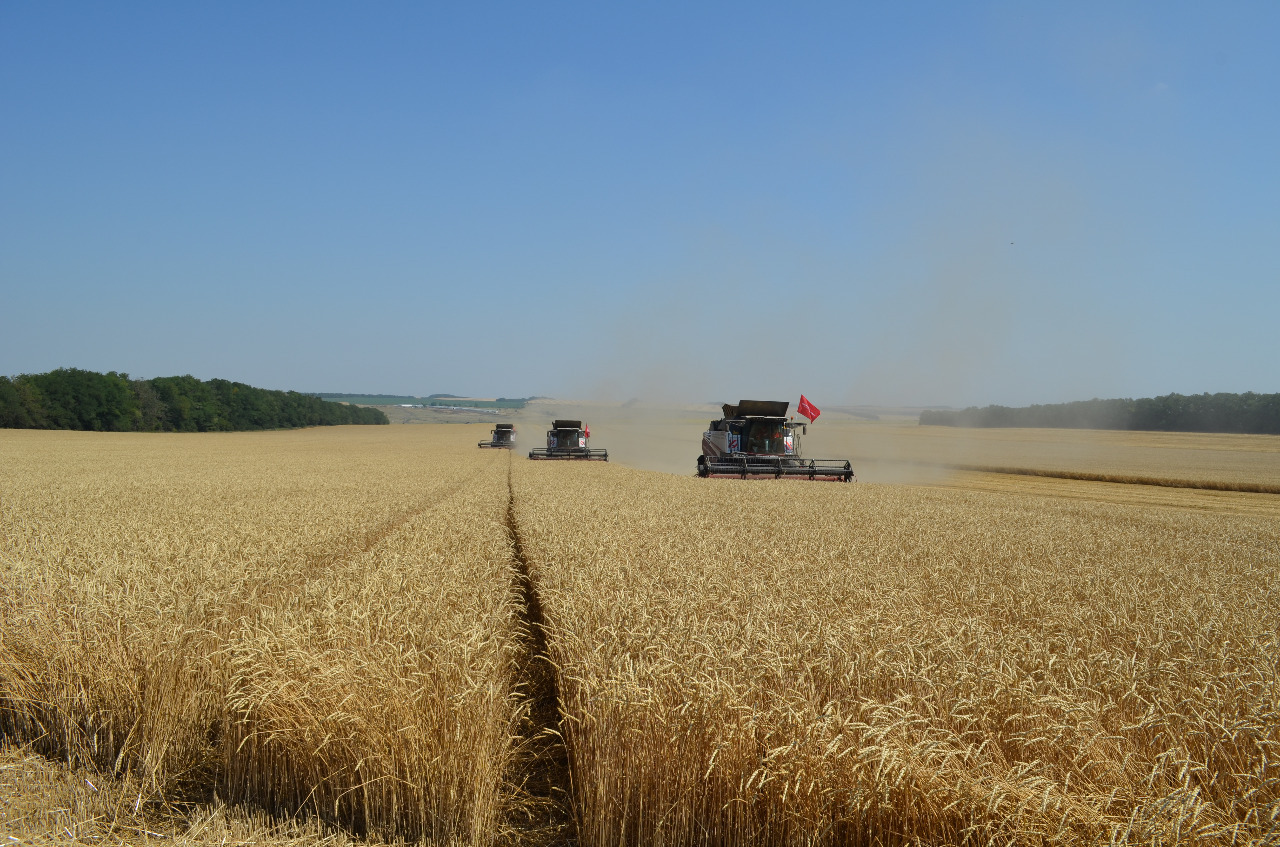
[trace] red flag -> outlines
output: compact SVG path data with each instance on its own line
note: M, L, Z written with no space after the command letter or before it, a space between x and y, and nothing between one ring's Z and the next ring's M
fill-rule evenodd
M584 434L586 438L589 438L590 436L589 424L588 424L584 426Z
M797 412L807 417L812 422L816 420L822 412L815 406L802 394L797 408Z

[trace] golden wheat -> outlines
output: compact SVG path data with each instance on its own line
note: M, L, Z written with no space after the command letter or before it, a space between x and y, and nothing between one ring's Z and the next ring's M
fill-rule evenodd
M513 731L523 709L513 670L522 636L512 583L505 457L459 455L471 433L433 445L431 438L381 440L346 431L204 437L6 433L0 473L4 532L0 548L0 731L68 761L136 776L147 799L169 800L217 795L289 814L301 813L378 835L490 844L501 829L509 798L500 783L513 752Z
M602 467L548 467L522 462L515 467L516 524L549 620L551 654L558 663L580 836L583 844L1270 843L1280 836L1279 702L1280 525L1268 519L919 488L694 480Z
M527 741L533 620L520 584L526 566L545 615L548 657L556 668L577 838L581 844L908 844L1276 843L1280 835L1280 507L1274 497L1203 492L1115 493L1120 485L973 476L983 489L697 480L597 464L531 463L502 451L475 451L475 428L424 426L202 436L0 432L0 735L109 777L116 819L103 824L107 802L64 791L80 813L20 806L20 835L48 821L85 838L130 840L168 800L217 800L164 831L183 843L272 834L227 812L223 801L378 837L479 845L549 836L519 822L546 745ZM328 832L303 822L278 840Z

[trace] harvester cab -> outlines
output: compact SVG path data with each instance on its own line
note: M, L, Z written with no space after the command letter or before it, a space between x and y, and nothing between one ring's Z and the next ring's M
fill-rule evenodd
M608 461L608 453L606 449L591 449L588 445L590 435L588 427L584 427L580 420L556 419L547 434L547 448L530 450L529 459L595 460Z
M479 442L478 446L482 448L511 448L515 446L515 428L513 424L496 424L494 429L491 432L491 440L486 442Z
M786 478L848 482L856 478L848 460L805 460L802 453L801 436L807 432L807 425L797 423L787 417L789 402L743 400L736 405L726 404L722 406L723 418L711 422L709 430L703 433L702 452L697 461L697 472L700 477L729 477L745 479Z

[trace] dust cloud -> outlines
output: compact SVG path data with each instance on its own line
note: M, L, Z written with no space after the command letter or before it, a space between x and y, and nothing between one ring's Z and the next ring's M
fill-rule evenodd
M706 422L719 417L718 404L752 398L797 401L802 391L824 411L803 440L806 458L849 459L862 481L930 483L946 475L943 465L989 463L993 449L984 434L917 425L924 406L1019 405L1096 397L1119 385L1125 354L1110 339L1124 337L1101 311L1098 289L1081 281L1096 277L1096 263L1113 257L1124 228L1096 207L1097 182L1068 147L1028 146L991 121L948 115L922 120L918 147L902 151L901 167L910 166L913 188L847 226L863 226L836 245L804 233L766 209L759 219L715 222L689 233L686 253L674 259L662 278L630 279L607 312L602 310L576 332L589 335L591 355L549 377L543 390L575 401L534 403L521 414L524 444L540 443L552 417L579 417L592 425L592 446L608 448L611 459L637 468L692 474Z
M544 434L555 418L580 419L591 427L591 448L609 450L610 461L637 469L693 476L703 434L709 422L722 416L718 405L661 403L634 400L623 403L541 400L531 402L517 416L521 449L543 446ZM957 454L945 438L938 446L919 438L915 416L910 410L884 410L882 417L867 409L826 408L816 423L808 423L801 443L805 458L850 461L859 481L876 483L929 484L944 482L952 473L941 465ZM732 397L725 402L736 402L741 399L773 399Z
M525 407L517 417L521 445L526 449L544 446L545 433L555 418L581 419L591 430L590 446L594 449L607 449L611 460L633 468L685 475L693 474L701 447L701 434L718 411L711 406L658 404L633 401L618 403L536 400Z

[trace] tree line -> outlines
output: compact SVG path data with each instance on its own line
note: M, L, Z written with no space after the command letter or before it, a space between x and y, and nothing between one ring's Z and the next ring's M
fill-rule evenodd
M1263 434L1280 434L1280 394L1262 394L1248 392L1240 394L1226 393L1191 395L1171 394L1154 398L1126 399L1101 399L1015 408L1002 406L972 407L962 410L923 410L920 415L919 424L965 427L1038 427Z
M262 389L222 379L202 381L190 375L138 380L114 371L103 374L74 368L62 368L43 374L0 377L0 427L126 432L197 432L259 430L347 424L389 424L388 417L379 410L330 402L299 392Z

